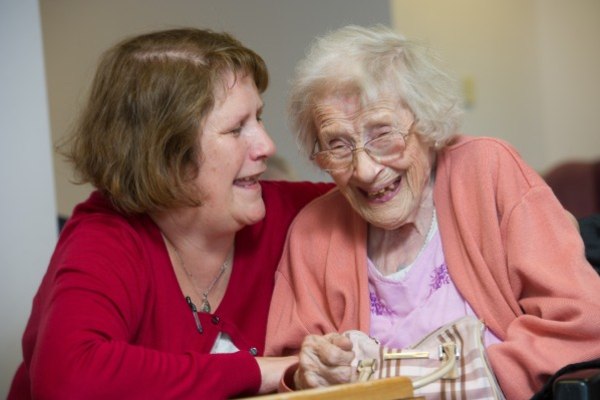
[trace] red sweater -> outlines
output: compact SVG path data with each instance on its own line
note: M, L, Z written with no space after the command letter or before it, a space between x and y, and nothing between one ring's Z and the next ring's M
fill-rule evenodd
M326 184L275 182L262 182L266 213L263 221L243 229L237 234L233 269L228 288L220 305L212 314L198 313L205 332L197 332L192 313L179 287L159 229L147 215L127 217L117 212L100 192L94 192L87 201L77 206L61 234L49 266L34 301L31 315L22 340L24 361L17 370L8 399L47 398L99 398L221 399L237 395L251 395L257 392L261 381L260 370L252 353L263 355L267 315L274 284L274 275L290 221L306 203L332 187ZM231 354L208 355L219 331L227 332L241 351Z

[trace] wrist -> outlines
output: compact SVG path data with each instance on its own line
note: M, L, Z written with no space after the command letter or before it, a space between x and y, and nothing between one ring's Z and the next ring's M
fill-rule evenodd
M285 373L289 370L291 366L295 365L298 361L296 356L291 356L289 357L263 357L257 358L261 373L261 384L259 392L260 394L276 392L280 387Z

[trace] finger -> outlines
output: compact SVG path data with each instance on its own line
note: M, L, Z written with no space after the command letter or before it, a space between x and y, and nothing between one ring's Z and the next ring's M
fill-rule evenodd
M343 365L345 366L331 367L323 371L321 375L328 385L332 385L346 383L350 382L352 377L353 368L348 365Z
M353 343L351 339L343 335L337 334L332 336L330 339L331 343L335 345L341 349L345 351L352 351L353 345Z
M343 351L328 341L325 337L319 336L307 336L303 342L299 356L300 362L307 370L316 371L327 368L330 366L336 366L340 364L336 359L336 353Z
M352 369L350 364L354 356L352 351L346 351L331 343L331 340L338 341L339 337L332 335L325 336L307 336L304 341L299 356L299 360L300 364L296 381L298 386L305 388L327 386L334 384L350 382L352 374Z
M351 381L352 373L352 369L348 366L324 368L318 371L305 369L300 366L295 375L295 383L297 388L303 388L301 389L309 388L324 387L343 383L347 383Z
M336 333L331 334L327 334L320 339L316 337L313 343L313 350L318 354L319 358L324 364L329 366L350 365L354 357L354 353L352 350L352 342L346 337Z

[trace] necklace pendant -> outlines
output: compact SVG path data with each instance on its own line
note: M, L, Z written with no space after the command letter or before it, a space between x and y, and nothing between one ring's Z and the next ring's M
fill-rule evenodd
M207 297L204 297L202 301L202 303L200 309L201 312L210 313L211 311L211 307Z

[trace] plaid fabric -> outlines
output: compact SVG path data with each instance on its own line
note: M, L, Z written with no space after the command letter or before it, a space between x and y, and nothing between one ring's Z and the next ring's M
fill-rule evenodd
M429 399L463 399L467 400L484 399L505 399L486 358L482 337L484 326L480 321L472 317L463 317L447 325L443 326L414 345L404 349L389 348L381 345L374 339L359 331L349 331L345 334L353 341L355 354L353 365L358 367L360 361L374 359L374 370L368 379L378 379L396 376L407 376L414 380L430 374L438 370L444 361L440 360L440 346L445 343L452 342L456 345L458 358L451 378L444 377L424 386L415 389L415 396L423 396ZM416 351L428 353L428 358L386 359L386 356L398 357L397 354L405 355Z

